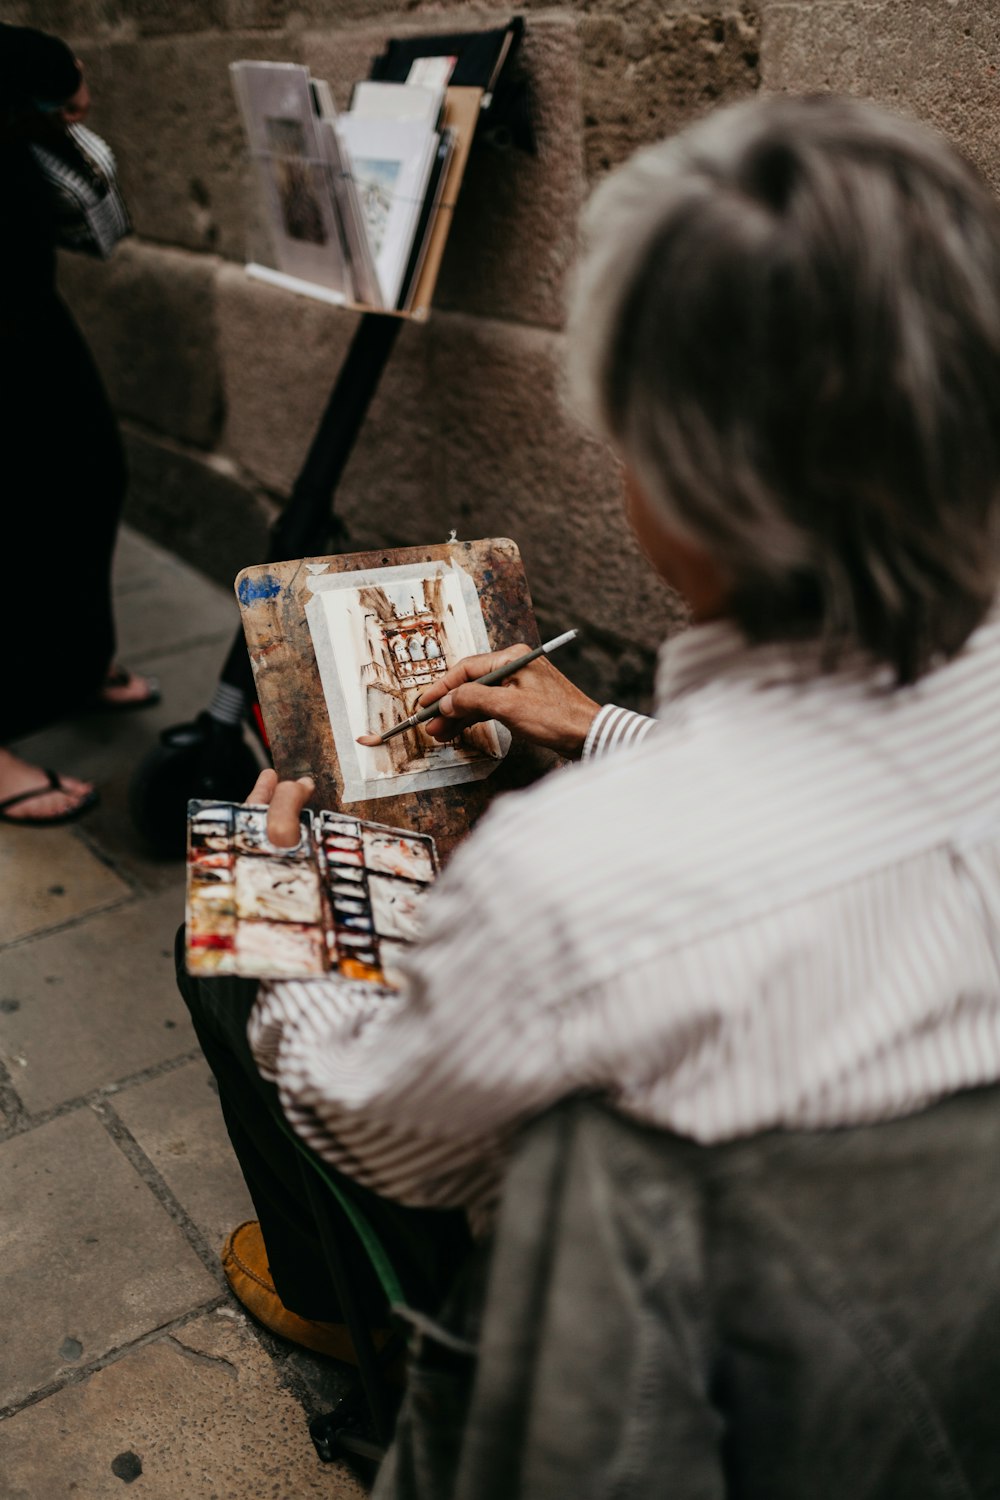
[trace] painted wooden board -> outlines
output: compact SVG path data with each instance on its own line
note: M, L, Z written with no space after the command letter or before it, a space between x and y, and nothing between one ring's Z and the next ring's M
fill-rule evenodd
M312 806L346 810L360 818L433 835L443 861L496 794L534 780L554 763L554 758L514 740L502 761L489 748L485 730L479 742L496 767L482 779L425 788L418 774L398 779L404 789L386 796L357 795L360 784L366 793L374 783L356 780L353 757L330 695L332 645L317 625L318 612L351 607L351 627L377 635L383 647L379 663L365 661L360 672L353 656L347 666L341 648L337 671L351 683L365 679L364 704L389 705L388 723L397 722L411 710L413 696L441 665L440 655L453 653L454 638L443 637L436 656L434 628L424 623L425 598L418 579L427 571L458 580L473 599L476 629L485 631L483 645L496 650L522 641L532 647L540 642L518 547L510 539L496 538L296 560L244 569L235 584L265 725L276 769L283 778L311 774L318 783ZM386 641L401 655L419 657L398 670L419 674L399 688L398 706L373 679L392 679L396 661ZM387 592L377 586L382 572L387 580L418 578L413 588L413 611L399 604L403 585L394 580ZM404 770L426 764L418 758L405 762ZM313 641L317 641L324 664L322 673ZM347 759L342 766L337 737Z

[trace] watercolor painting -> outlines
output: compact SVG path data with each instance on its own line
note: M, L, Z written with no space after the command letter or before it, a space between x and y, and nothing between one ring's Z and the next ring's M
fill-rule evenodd
M432 838L328 811L302 813L300 842L292 848L273 847L266 836L267 808L193 800L189 805L186 934L188 972L204 976L229 974L267 979L316 977L329 974L390 988L399 982L399 959L418 936L423 903L437 872L436 852Z
M285 233L292 239L322 245L326 243L327 237L322 208L314 190L304 128L298 119L269 117L264 120L266 141L272 156L272 167Z
M418 725L373 748L358 746L359 734L379 734L413 714L423 692L464 656L490 650L477 592L472 578L456 565L440 562L344 574L315 574L309 582L313 594L306 611L344 785L343 804L479 779L492 773L509 749L510 734L492 722L472 727L451 744L439 745Z

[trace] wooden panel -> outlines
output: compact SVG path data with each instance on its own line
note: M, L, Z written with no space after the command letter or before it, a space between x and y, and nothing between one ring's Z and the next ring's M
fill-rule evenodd
M464 175L479 115L483 91L477 88L454 87L448 88L443 113L443 126L455 129L457 138L447 169L435 218L430 230L427 252L412 296L409 316L418 320L425 319L429 314L459 192Z
M503 538L364 552L257 566L241 571L235 585L275 768L284 779L310 773L318 783L313 807L339 808L343 781L305 610L311 597L309 564L323 564L329 572L340 573L441 561L457 564L473 578L479 595L487 636L492 650L523 642L533 647L539 640L520 554L514 542ZM443 861L497 792L529 783L553 765L556 758L514 741L505 759L487 779L351 803L346 808L356 816L433 835Z

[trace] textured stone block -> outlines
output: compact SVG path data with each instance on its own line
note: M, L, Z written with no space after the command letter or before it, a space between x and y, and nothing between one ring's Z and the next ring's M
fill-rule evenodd
M200 1059L116 1095L113 1108L213 1248L219 1251L226 1235L235 1225L256 1215L225 1128L219 1104L218 1091L208 1065Z
M174 890L136 902L8 952L3 961L3 993L18 1002L18 1009L5 1015L1 1055L15 1076L17 1090L32 1113L80 1096L112 1080L126 1077L188 1052L197 1045L185 1006L176 988L172 940L183 915L183 891L179 884Z
M756 4L715 4L691 10L666 7L657 0L642 0L638 3L598 6L580 20L584 76L585 153L588 172L593 177L626 159L639 145L660 139L716 105L754 92L759 82L760 10Z
M1000 143L995 126L1000 103L1000 11L977 0L949 0L948 4L930 5L909 0L883 0L870 3L836 3L832 0L813 0L807 4L770 3L767 7L762 81L768 90L802 92L830 90L869 97L885 105L911 113L944 132L980 166L995 189L1000 189Z
M0 1350L0 1403L16 1402L64 1376L81 1362L89 1363L180 1316L217 1294L218 1285L90 1110L83 1108L5 1142L0 1148L5 1304L18 1312L9 1319ZM19 1492L37 1498L66 1492L64 1485L38 1485ZM10 1495L10 1470L1 1462L5 1496ZM42 1450L35 1449L36 1466L42 1459Z
M567 18L530 21L517 65L530 78L537 148L535 157L519 149L476 148L470 159L438 285L437 307L558 328L564 321L566 279L574 257L579 213L585 192L582 140L582 88L579 43L576 28Z
M0 1456L5 1500L52 1500L72 1493L74 1500L107 1500L135 1481L144 1500L285 1500L363 1500L366 1490L344 1465L322 1465L308 1437L306 1418L241 1316L222 1310L184 1325L10 1419L0 1427Z
M3 6L3 20L9 23L34 27L55 35L68 42L73 42L107 33L121 25L121 0L17 0Z
M214 332L214 259L125 240L108 264L65 253L60 260L60 286L89 343L117 411L160 431L197 445L211 447L221 423L221 386Z
M118 0L121 15L141 36L170 35L202 31L226 24L225 0Z
M463 537L508 535L521 547L536 608L565 627L581 624L642 647L653 647L680 612L680 605L659 583L640 556L623 518L621 470L606 447L589 437L561 405L562 336L546 332L452 316L433 323L432 388L438 395L444 503Z
M229 461L217 455L205 456L185 451L129 427L125 433L130 479L127 508L128 520L147 535L172 550L230 591L234 577L244 566L266 559L271 510L263 496L242 481ZM203 624L201 609L191 617Z
M219 325L227 408L224 444L230 455L263 483L287 494L299 470L358 322L356 315L249 280L240 268L223 268L219 280ZM355 536L418 541L426 539L434 456L434 406L426 387L427 327L403 325L336 496L336 509Z
M66 826L45 830L5 825L0 831L0 889L4 895L0 907L0 943L12 942L106 908L129 897L129 887L111 870L105 867ZM0 959L0 986L7 984L13 954Z
M122 186L138 233L147 238L244 260L255 209L244 135L228 75L229 62L241 59L298 60L294 40L281 33L232 33L108 43L83 49L95 96L93 127L110 142L118 157Z

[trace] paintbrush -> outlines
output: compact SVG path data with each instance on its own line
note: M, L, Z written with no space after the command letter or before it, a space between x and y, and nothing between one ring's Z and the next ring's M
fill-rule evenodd
M471 681L475 684L489 686L499 684L541 656L550 654L559 647L575 639L579 633L575 628L552 639L529 652ZM408 729L426 722L440 715L438 700L378 735L379 741L383 742Z

